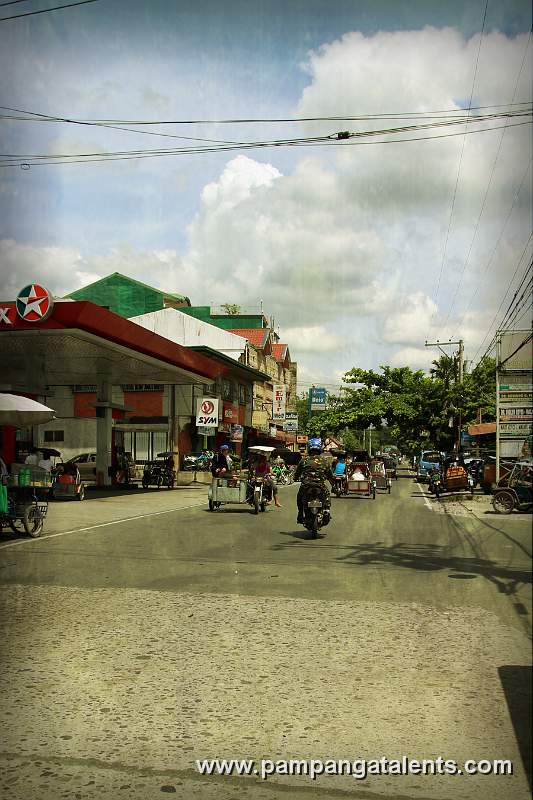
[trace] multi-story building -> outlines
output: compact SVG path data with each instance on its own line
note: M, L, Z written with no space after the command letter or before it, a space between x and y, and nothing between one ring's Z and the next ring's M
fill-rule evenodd
M282 433L282 423L272 420L273 385L284 385L286 389L287 410L294 410L296 397L297 363L291 361L288 346L279 341L279 334L275 331L273 317L269 320L263 311L230 313L222 307L202 306L190 306L190 299L178 293L159 290L116 272L69 295L72 299L87 300L102 306L177 343L189 347L206 347L237 360L245 366L263 373L264 377L254 380L252 393L253 413L251 427L255 428L264 436L286 440ZM154 403L154 390L149 387L144 391L139 384L129 401L130 406L136 410L136 417L144 420L146 426ZM182 436L181 444L184 448L196 446L194 438Z

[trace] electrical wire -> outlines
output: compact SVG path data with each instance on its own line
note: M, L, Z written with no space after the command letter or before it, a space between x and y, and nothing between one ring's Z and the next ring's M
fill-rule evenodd
M448 245L452 224L457 194L466 142L466 134L463 139L458 165L450 212L443 250L443 254L434 298L436 303L438 298L447 255ZM488 0L485 0L485 6L481 30L475 64L469 103L471 107L474 92L478 68L480 54L485 26L488 4Z
M268 140L259 144L272 145L301 142L322 141L338 138L344 140L362 137L411 132L458 125L465 123L481 123L493 120L518 118L531 115L533 111L533 106L509 111L486 114L475 117L463 117L459 119L449 119L423 124L390 128L375 129L367 131L355 132L346 131L315 137L308 137L280 140ZM78 125L109 128L125 131L151 135L220 144L238 145L238 146L250 144L257 146L258 142L241 142L207 139L133 129L99 122L84 122L68 118L52 117L36 112L24 112L38 118ZM19 154L14 158L39 158L44 156ZM123 151L111 155L124 155ZM68 157L64 155L56 157Z
M497 339L498 331L509 329L511 324L513 324L513 315L521 310L528 301L528 296L521 302L529 288L529 283L522 295L515 301L518 290L515 294L508 309L505 313L503 319L497 324L495 332L480 361L481 361L493 347ZM495 320L498 314L496 314L491 323L483 341L481 344L472 360L475 360L493 326ZM531 268L531 263L525 273Z
M493 327L503 305L506 297L514 280L515 276L526 253L529 245L533 236L531 232L523 250L514 273L507 290L493 318L485 335L472 360L475 361ZM506 321L508 316L513 310L521 298L516 299L518 294L531 267L531 263L526 269L523 277L517 289L514 294L512 299L501 320L497 325L496 330L502 328ZM492 348L495 342L496 334L494 335L480 360L481 362L485 356Z
M403 112L359 115L306 117L270 118L244 118L155 120L121 119L106 118L102 119L73 119L68 121L78 122L116 124L132 124L145 126L174 124L179 125L188 125L207 124L211 125L222 124L288 123L297 122L336 121L363 121L375 119L400 119L431 118L448 114L465 114L465 112L525 105L530 106L530 101L519 101L511 104L499 104L483 106L468 106L464 108L437 110L425 112ZM66 118L49 115L39 115L34 112L25 112L0 105L0 109L15 111L16 113L33 114L38 117L43 117L39 120L32 120L25 117L3 116L7 119L26 121L41 121L58 122L65 121Z
M531 157L527 167L523 175L519 186L514 195L512 203L506 218L487 262L485 269L482 274L481 279L485 276L493 260L504 233L511 218L513 211L518 200L533 162L533 157ZM479 291L477 287L472 293L468 304L459 322L457 330L460 330L473 303ZM514 274L507 291L502 301L502 305L518 270L520 265L520 260L517 266ZM453 339L457 338L457 334L451 337ZM478 287L482 282L478 281Z
M382 140L362 141L348 141L352 138L372 137L378 133L394 133L394 130L378 132L339 133L327 136L304 139L283 140L194 148L182 148L88 153L84 154L38 155L14 154L0 154L0 167L21 167L27 169L31 166L74 163L87 163L148 158L201 153L223 152L277 147L334 146L352 146L421 141L499 130L505 126L492 126L485 128L458 133L439 134L427 136ZM531 124L531 120L508 124L507 127L514 127Z
M78 0L78 2L73 3L65 5L49 8L36 11L28 12L3 18L0 17L0 22L19 18L28 16L41 14L82 5L97 2L100 0Z
M496 167L500 154L504 138L507 131L507 126L505 126L502 132L495 157L493 161L487 186L484 194L480 211L476 223L468 251L459 280L456 285L455 292L447 315L442 327L445 329L455 305L471 255L475 239L476 239L480 223L485 207L487 199L492 183ZM527 53L531 39L531 31L530 32L524 50L520 68L516 79L511 102L515 100Z
M533 339L533 331L525 338L517 348L498 365L500 368L516 354L526 344Z
M187 136L171 134L159 132L140 130L113 124L96 121L84 121L68 118L54 117L31 111L24 111L17 109L8 109L18 111L31 116L30 117L18 118L30 121L47 121L71 124L83 126L98 127L136 133L143 135L159 136L160 137L184 140L223 144L240 144L239 142ZM1 106L0 108L6 108Z

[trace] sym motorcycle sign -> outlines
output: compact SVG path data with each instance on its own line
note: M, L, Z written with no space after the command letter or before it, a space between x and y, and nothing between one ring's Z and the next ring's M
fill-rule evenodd
M197 403L197 408L196 425L203 427L217 427L219 420L219 400L212 398L200 398Z

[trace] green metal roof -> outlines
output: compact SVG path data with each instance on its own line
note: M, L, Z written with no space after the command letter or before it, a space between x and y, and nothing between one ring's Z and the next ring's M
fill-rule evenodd
M183 308L190 305L190 301L187 297L155 288L116 272L71 293L67 297L76 300L85 300L108 308L113 312L127 318L162 309L175 303L177 307Z
M232 315L211 313L210 306L190 306L179 310L189 315L222 329L227 330L238 328L262 328L266 327L266 320L263 314L247 314L247 313Z

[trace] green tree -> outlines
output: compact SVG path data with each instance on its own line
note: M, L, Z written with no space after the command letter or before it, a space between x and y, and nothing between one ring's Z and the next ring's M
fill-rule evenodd
M483 421L487 422L496 421L496 360L485 356L470 373L466 374L464 378L463 397L463 419L466 424L475 422L480 414Z
M227 315L236 315L240 314L241 310L241 306L236 304L226 303L221 305L221 308L223 308Z

